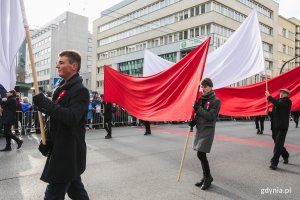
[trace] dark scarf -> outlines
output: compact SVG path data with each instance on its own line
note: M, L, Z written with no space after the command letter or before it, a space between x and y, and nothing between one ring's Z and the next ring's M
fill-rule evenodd
M199 100L200 105L203 107L208 100L211 100L215 98L215 94L213 90L212 89L209 93L205 94L202 95Z

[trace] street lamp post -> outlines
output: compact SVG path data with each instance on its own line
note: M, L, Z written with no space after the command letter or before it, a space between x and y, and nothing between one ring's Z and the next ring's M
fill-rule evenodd
M297 56L287 61L283 64L281 68L280 73L281 74L285 65L291 61L299 57L300 57L300 55Z

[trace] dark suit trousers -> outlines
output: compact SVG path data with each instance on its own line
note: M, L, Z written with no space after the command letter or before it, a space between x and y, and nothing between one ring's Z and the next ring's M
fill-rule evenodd
M15 140L17 143L20 139L13 134L12 135L11 129L12 125L8 124L4 124L4 133L6 140L6 146L11 146L11 139Z
M262 118L264 119L260 118L261 119L255 118L255 121L256 129L262 131L264 130L264 120L266 119Z
M271 160L271 163L277 165L279 161L280 156L282 156L284 158L288 158L289 156L289 154L284 146L284 144L287 132L287 129L275 129L273 130L272 131L272 137L274 141L275 146L274 147L273 156Z
M65 194L67 193L70 198L76 200L74 199L83 200L88 200L89 198L87 193L81 180L80 175L79 177L67 183L52 183L48 184L46 189L45 194L44 200L64 200Z

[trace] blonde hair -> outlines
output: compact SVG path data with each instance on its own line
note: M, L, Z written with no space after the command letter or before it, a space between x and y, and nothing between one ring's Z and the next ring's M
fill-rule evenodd
M28 103L29 102L27 97L23 97L22 101L25 103Z

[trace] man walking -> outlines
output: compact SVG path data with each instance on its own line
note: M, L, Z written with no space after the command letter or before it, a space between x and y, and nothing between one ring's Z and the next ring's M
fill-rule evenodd
M89 100L89 91L82 85L82 79L79 75L81 60L80 54L75 51L71 50L69 51L62 51L59 55L58 63L56 67L59 74L64 80L60 82L53 95L52 101L46 97L41 93L33 97L33 101L40 111L44 113L50 117L50 130L46 133L47 140L45 145L41 143L39 147L40 152L47 157L47 159L41 179L48 183L45 193L44 200L57 199L64 199L66 192L71 199L76 199L85 200L89 199L88 195L81 180L81 174L85 171L86 165L86 158L85 127L87 116Z
M272 97L268 91L265 92L268 102L269 101L273 104L271 116L272 124L272 137L274 141L275 144L273 153L273 157L271 158L271 162L270 169L274 170L278 169L277 168L279 161L280 154L283 158L286 165L288 162L289 154L284 146L284 144L289 125L290 112L292 104L291 100L289 99L290 91L286 89L281 89L280 91L280 95L279 99L276 99ZM269 112L268 109L267 112Z

